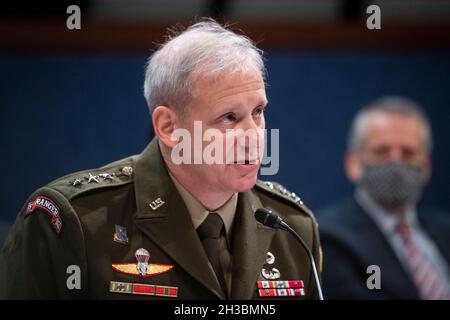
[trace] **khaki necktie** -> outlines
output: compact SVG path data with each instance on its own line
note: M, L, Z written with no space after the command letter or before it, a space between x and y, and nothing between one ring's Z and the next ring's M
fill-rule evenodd
M220 246L221 242L221 238L224 237L225 230L223 221L221 217L216 213L210 213L200 226L196 229L204 249L207 255L212 267L223 290L226 296L228 292L227 289L224 273L220 261L220 252L222 248Z

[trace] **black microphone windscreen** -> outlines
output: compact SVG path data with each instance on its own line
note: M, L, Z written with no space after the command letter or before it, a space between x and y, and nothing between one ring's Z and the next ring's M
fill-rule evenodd
M262 224L269 227L273 228L277 226L278 222L278 216L271 211L271 210L264 208L260 208L256 210L255 215L256 220Z

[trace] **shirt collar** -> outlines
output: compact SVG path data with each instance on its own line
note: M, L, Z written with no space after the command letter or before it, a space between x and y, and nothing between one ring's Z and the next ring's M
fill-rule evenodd
M177 179L169 172L169 175L173 182L177 190L185 203L193 223L195 229L197 229L206 218L211 211L210 211L203 206L200 201L195 198L189 191L185 189ZM228 238L230 234L236 211L237 206L238 194L234 193L230 199L221 207L215 211L222 219L224 223L226 232Z
M361 188L357 188L355 192L355 198L357 202L367 213L375 222L382 230L389 232L394 232L397 225L400 221L400 216L397 214L389 212L377 204L370 196L366 191ZM417 227L417 215L415 207L411 206L407 208L404 216L407 223L413 228Z

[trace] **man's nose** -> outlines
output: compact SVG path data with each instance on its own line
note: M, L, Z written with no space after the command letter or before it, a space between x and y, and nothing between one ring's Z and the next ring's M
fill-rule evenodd
M388 160L391 161L395 161L399 162L404 160L403 153L401 149L402 148L391 148L389 151L388 156Z
M259 128L258 124L257 124L252 116L248 116L242 121L241 125L241 129L245 131L248 130L255 130L259 129Z
M239 129L240 133L238 135L238 140L239 140L238 144L243 147L248 151L251 149L256 149L260 148L262 143L263 137L263 132L262 134L261 129L257 124L252 116L245 118L241 123L238 129Z

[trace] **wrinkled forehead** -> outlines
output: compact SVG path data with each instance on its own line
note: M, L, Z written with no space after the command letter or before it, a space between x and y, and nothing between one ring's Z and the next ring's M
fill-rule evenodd
M193 78L191 95L193 99L200 100L219 100L227 97L244 93L254 93L261 96L265 103L267 102L265 90L265 85L263 77L260 71L256 68L251 68L246 70L228 70L218 73L211 74L207 73L201 73L195 74Z
M426 138L425 125L421 119L417 116L412 114L390 113L381 111L372 111L367 114L362 124L362 146L372 146L378 144L382 144L394 146L405 146L417 148L426 147Z

